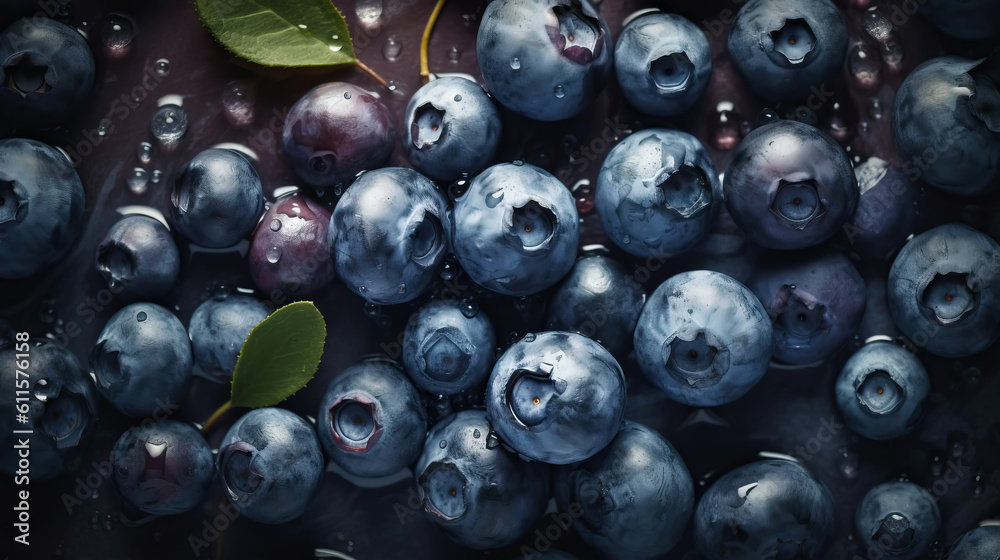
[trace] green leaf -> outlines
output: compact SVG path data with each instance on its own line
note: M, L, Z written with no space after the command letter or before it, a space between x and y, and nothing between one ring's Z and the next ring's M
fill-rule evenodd
M232 406L242 406L256 408L276 405L306 385L313 377L318 368L326 338L326 327L324 319L312 302L295 302L278 309L254 327L244 343L234 371L231 396Z
M202 21L220 43L233 53L247 60L265 66L289 67L332 66L356 63L356 59L346 21L329 0L195 0Z

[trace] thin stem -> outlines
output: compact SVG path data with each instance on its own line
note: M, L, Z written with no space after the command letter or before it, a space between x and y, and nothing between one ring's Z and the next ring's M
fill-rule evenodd
M437 0L437 2L427 24L422 37L420 55L420 63L421 69L420 74L425 84L428 80L430 75L428 60L428 49L430 37L438 17L446 1L447 0Z
M384 87L388 88L389 86L387 82L370 68L359 60L356 60L356 65L361 69L369 74Z
M232 408L232 401L229 400L219 407L206 421L203 425L201 432L203 434L207 434L211 426L226 412Z

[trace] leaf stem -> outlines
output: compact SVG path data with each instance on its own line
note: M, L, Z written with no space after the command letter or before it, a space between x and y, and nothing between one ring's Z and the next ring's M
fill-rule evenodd
M359 60L356 60L355 64L362 70L366 72L374 78L378 82L384 87L389 88L388 83L380 76L369 67Z
M214 423L226 412L232 408L232 401L228 400L215 411L205 422L201 430L202 434L207 434Z
M428 49L430 37L438 17L447 0L438 0L425 28L422 38L420 52L420 74L424 83L428 81L430 76L428 60Z

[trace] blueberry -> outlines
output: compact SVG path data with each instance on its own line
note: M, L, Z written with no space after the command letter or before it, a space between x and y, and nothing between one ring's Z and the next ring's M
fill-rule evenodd
M977 40L990 38L1000 33L1000 4L994 0L924 0L919 3L921 15L947 35L961 39L970 40ZM894 5L893 16L900 8Z
M767 100L782 101L805 97L813 87L835 80L847 53L848 40L845 19L835 5L828 0L751 0L741 7L732 25L728 40L728 48L733 64L755 93Z
M288 522L302 515L318 488L325 466L322 452L314 428L299 416L287 410L278 408L260 408L248 412L231 426L221 444L218 455L217 464L227 497L242 515L259 523L276 524Z
M747 283L767 311L774 329L774 359L791 364L807 364L827 358L857 333L867 302L864 281L849 260L840 253L832 252L812 257L813 253L790 259L783 254L781 260L759 265Z
M642 372L671 399L692 406L717 406L737 399L751 389L767 371L772 355L772 328L765 309L749 289L727 275L710 271L690 271L673 276L658 287L646 303L635 330L634 345L637 359Z
M486 405L489 419L500 438L524 457L553 464L568 464L591 457L606 446L615 436L623 418L626 400L625 381L622 369L612 355L596 342L581 335L563 332L546 332L538 334L529 334L506 350L496 363L487 386Z
M156 219L143 215L126 215L113 225L99 245L96 254L96 267L110 289L125 299L143 299L154 300L164 296L172 289L180 273L180 257L178 248L167 227Z
M611 32L605 20L587 0L498 0L488 4L482 16L476 42L476 50L481 72L490 92L502 105L523 116L540 121L556 121L570 118L583 112L598 95L610 76L613 63Z
M453 395L476 387L485 381L493 366L493 351L496 345L494 330L490 321L482 311L468 318L457 302L435 300L423 306L409 318L404 332L402 359L406 372L416 385L433 394Z
M315 294L330 284L335 276L333 261L327 242L331 215L331 211L312 197L301 193L295 193L280 198L272 204L256 227L252 236L251 246L247 257L251 278L259 289L266 294L277 294L290 298L299 298Z
M607 559L652 559L662 557L676 545L691 518L694 507L694 486L686 466L674 447L660 434L640 424L625 421L610 444L596 455L577 465L560 468L555 489L555 496L560 509L565 512L579 508L582 513L574 526L583 541L589 546L595 548Z
M544 511L549 500L549 472L544 464L524 461L500 446L490 444L490 424L481 410L466 410L444 418L431 429L415 469L419 497L428 516L454 540L463 546L476 549L500 548L512 544L527 533Z
M0 279L11 279L27 277L55 263L69 248L82 232L85 201L83 186L75 170L65 156L50 146L32 140L18 139L0 140Z
M455 254L472 280L493 291L509 295L527 295L543 290L557 283L572 267L576 257L579 233L579 218L575 202L569 191L559 180L540 168L525 164L499 164L488 168L471 182L466 193L456 201L452 215L454 221L453 242Z
M1000 527L993 525L984 525L969 531L962 535L954 545L946 560L994 560L1000 556Z
M201 303L195 310L190 319L188 333L191 343L194 360L208 379L221 383L231 382L239 354L246 339L254 327L268 316L271 310L269 305L253 297L244 295L234 295L221 299L211 298Z
M202 503L209 485L215 477L214 455L211 448L199 432L189 424L171 420L166 420L159 422L145 422L129 429L120 436L111 452L112 481L124 500L132 506L144 512L155 515L172 515L192 510Z
M854 214L843 227L844 235L852 252L869 259L886 259L896 251L915 230L918 216L917 207L920 201L920 189L904 173L901 169L880 158L872 157L855 168L860 194Z
M43 128L57 125L78 114L90 95L95 79L95 66L94 59L85 39L72 27L45 17L29 17L13 22L0 35L0 118L15 126L29 128Z
M664 129L647 129L631 135L613 148L602 165L595 194L595 205L605 231L614 243L635 256L661 258L674 256L690 249L707 235L718 204L721 200L721 189L717 172L707 152L696 138L684 132Z
M172 218L176 228L192 242L205 247L217 248L230 247L247 237L257 224L263 211L264 202L261 182L257 171L243 154L229 149L213 148L198 153L182 170L171 194Z
M332 82L314 87L295 103L286 118L282 135L284 153L291 167L300 178L313 187L328 188L350 184L359 172L378 168L387 161L393 150L395 135L391 113L375 94L348 83Z
M501 124L499 114L491 99L481 87L471 80L457 77L447 77L434 80L420 88L413 96L406 107L403 145L411 162L418 171L434 179L452 181L479 171L493 160L500 144Z
M890 268L888 284L889 310L897 327L917 345L936 355L947 357L961 357L973 355L987 348L1000 337L1000 245L984 234L965 225L955 223L938 226L917 236L903 246Z
M188 335L179 319L166 309L158 305L149 303L135 303L122 308L109 319L89 355L90 368L96 375L98 392L123 414L134 418L153 415L162 411L172 411L184 396L192 369L192 351Z
M941 525L941 519L936 500L930 493L913 483L895 481L874 486L860 502L855 518L855 528L863 548L881 557L897 560L914 560L928 552Z
M735 149L725 175L723 186L726 205L734 220L751 240L762 246L775 249L795 249L813 246L824 241L839 231L855 210L860 189L847 153L834 140L814 127L797 121L780 120L759 127L749 133Z
M349 367L332 380L325 391L318 413L318 431L321 444L332 461L351 474L362 477L379 477L391 475L412 464L420 454L427 429L427 418L418 392L394 361L367 360Z
M870 439L881 440L896 438L906 434L912 430L925 408L930 389L930 382L927 372L918 358L895 343L886 341L873 341L860 348L845 364L836 381L835 392L838 407L850 429Z
M423 294L437 277L448 252L450 223L446 219L446 203L443 196L429 179L410 169L402 168L385 168L365 173L346 191L333 211L328 233L328 244L333 255L337 273L346 285L357 294L376 304L395 304L410 301Z
M639 17L628 23L622 31L615 48L615 74L623 94L632 105L644 113L662 117L678 115L692 108L707 88L712 72L712 62L708 38L702 30L690 21L678 15L663 13L651 13Z
M598 254L589 254L578 259L569 273L549 299L545 325L548 330L578 332L599 342L615 355L623 354L631 350L633 333L646 298L645 291L621 263L611 258Z
M19 469L18 440L30 439L30 470L30 481L43 481L70 471L88 446L97 424L97 400L94 384L75 356L68 350L48 339L32 338L25 342L12 341L0 347L0 380L5 388L0 394L0 407L9 412L0 417L0 445L0 472L13 476ZM15 422L15 405L27 405L28 423ZM13 430L31 430L28 436L15 434Z
M694 538L697 549L711 560L743 558L787 558L818 559L823 557L834 532L834 500L829 490L812 474L797 462L775 459L768 459L744 465L720 477L699 500L694 517Z
M893 108L892 123L895 142L905 163L904 169L907 173L943 190L960 195L981 195L994 191L1000 172L1000 115L997 108L1000 101L997 85L1000 78L997 74L995 57L980 61L951 56L930 59L913 70L899 87Z

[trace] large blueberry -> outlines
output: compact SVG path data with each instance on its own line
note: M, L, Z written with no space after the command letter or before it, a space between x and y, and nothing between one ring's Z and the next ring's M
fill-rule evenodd
M496 363L487 386L486 405L491 424L502 440L524 457L553 464L567 464L591 457L606 446L616 434L623 418L626 398L624 373L614 357L597 342L578 334L562 332L545 332L538 334L529 334L506 350Z
M182 513L201 505L209 485L215 478L214 456L211 448L199 432L189 424L171 420L166 420L159 422L145 422L129 429L120 436L110 454L113 483L125 501L132 506L146 513L157 515L168 515Z
M75 170L66 157L52 147L33 140L8 139L0 141L0 278L7 279L27 277L51 265L63 255L80 235L83 223L82 219L85 203L83 186Z
M870 439L881 440L899 437L911 431L925 409L927 398L930 392L930 380L924 367L917 357L897 344L887 341L871 341L853 354L841 370L835 385L835 394L838 407L850 429Z
M755 93L768 100L781 101L805 97L813 87L835 80L847 53L848 39L845 18L830 0L751 0L740 8L732 25L728 40L728 50L734 65Z
M697 549L711 560L763 558L791 558L807 560L823 558L834 532L834 498L824 484L797 462L769 458L742 466L721 477L707 490L698 503L694 517L694 538Z
M192 351L187 332L178 318L164 307L149 303L135 303L122 308L109 319L89 353L89 365L96 376L98 391L121 413L134 418L172 412L179 404L185 393L192 369Z
M245 295L235 295L224 298L210 298L199 305L191 316L188 332L195 361L207 378L220 383L227 383L231 382L236 363L245 341L254 327L268 316L271 309L268 304L253 297Z
M641 371L671 399L692 406L716 406L733 401L751 389L766 372L772 356L772 328L765 309L749 289L727 275L710 271L690 271L673 276L658 287L648 300L640 316L634 335L634 347Z
M497 0L487 5L477 34L476 50L481 72L490 92L504 106L528 118L543 121L558 121L577 115L586 109L601 91L611 74L613 62L613 46L609 27L597 10L586 0Z
M806 364L826 358L856 334L867 303L864 281L851 262L840 253L829 253L790 259L782 255L780 259L759 265L747 283L764 306L773 324L774 334L774 359L791 364Z
M410 169L402 168L385 168L363 174L344 194L333 211L328 232L328 244L333 255L337 274L352 291L371 302L379 304L395 304L410 301L421 295L437 277L448 252L450 223L446 218L446 204L443 196L429 179Z
M453 241L454 250L463 268L474 281L493 291L509 295L525 295L535 293L554 285L572 268L577 252L579 232L579 219L576 204L568 189L556 178L540 168L525 164L498 164L487 169L472 181L466 193L456 201L452 214L454 222Z
M225 493L230 502L241 514L259 523L276 524L288 522L303 514L316 492L324 471L324 458L314 428L299 416L287 410L278 408L261 408L250 411L235 422L228 431L220 446L217 463Z
M28 481L43 481L70 471L88 445L97 423L97 398L93 382L75 356L68 350L48 339L32 338L25 341L16 339L0 346L0 381L5 389L0 392L0 407L9 412L0 417L0 471L14 477L17 470L26 471ZM30 458L19 466L19 440L29 439ZM25 406L28 419L26 423L16 422L17 406ZM15 434L13 430L30 430L30 435Z
M626 421L610 444L596 455L578 464L560 469L555 488L555 496L560 509L565 512L583 512L573 525L583 541L598 550L604 558L615 560L635 560L661 558L677 544L689 522L694 508L694 486L686 465L674 447L660 434L640 424Z
M512 544L525 535L543 513L549 500L549 472L544 464L524 461L494 442L485 413L480 410L466 410L442 419L430 431L415 470L419 498L429 518L454 540L464 546L476 549L500 548Z
M954 223L939 226L917 236L907 243L896 257L889 272L888 288L889 310L897 327L918 346L940 356L949 357L969 356L984 350L1000 337L1000 245L984 234L965 225Z
M212 148L199 153L182 169L171 194L171 217L179 232L198 245L215 248L229 247L248 237L258 222L263 211L264 201L261 181L257 172L246 156L234 150L218 148Z
M734 151L726 172L723 187L726 206L735 221L751 240L762 246L775 249L796 249L816 245L837 233L853 213L859 196L859 188L851 162L846 153L833 139L813 126L796 121L779 120L756 128L742 140Z
M418 171L434 179L452 181L479 171L493 160L500 143L501 123L498 110L482 87L470 80L458 77L444 77L432 81L417 90L406 107L403 146L410 160Z
M474 388L484 382L491 370L493 363L493 354L496 343L493 326L484 312L478 312L470 317L465 314L457 302L435 300L423 306L409 318L404 332L403 345L403 364L407 373L417 386L433 394L451 395Z
M95 61L85 39L76 29L54 20L42 17L28 17L11 23L0 35L0 115L7 123L26 128L42 128L59 124L78 113L91 94L95 77Z
M992 525L982 525L963 534L955 544L947 556L947 560L994 560L1000 556L1000 526Z
M1000 95L997 88L999 77L995 60L975 60L952 56L945 56L926 61L911 72L900 86L895 98L892 121L895 142L904 161L904 170L910 176L952 193L966 195L981 195L995 190L1000 172Z
M854 214L843 227L843 233L851 252L864 258L885 260L895 252L916 229L920 203L921 189L897 167L877 157L872 157L855 168L860 194Z
M132 300L141 299L155 300L167 294L174 287L180 272L180 253L168 228L158 220L145 215L126 215L113 225L99 245L96 254L96 267L110 289L122 297Z
M960 39L973 40L987 39L1000 33L1000 3L995 0L920 0L920 14L946 34ZM899 7L893 4L893 17L908 17L908 12L903 12L908 6Z
M855 517L855 528L863 546L871 555L896 560L913 560L921 557L929 551L941 525L941 516L934 496L916 484L907 482L893 481L875 486L862 499Z
M648 129L631 135L611 150L601 167L595 195L595 205L605 231L615 244L631 254L642 257L667 258L688 250L707 235L718 204L721 200L721 188L717 172L706 150L696 138L684 132L664 129Z
M609 257L598 254L589 254L578 259L569 273L549 299L546 314L546 328L550 330L576 332L598 341L614 354L618 355L626 353L631 349L633 333L646 298L645 290L636 281L623 264Z
M318 430L320 441L328 456L339 466L353 475L364 477L379 477L391 475L412 464L420 454L427 429L427 418L418 392L394 361L366 360L347 368L331 381L323 396L318 415Z
M630 103L644 113L663 117L677 115L689 110L699 99L707 87L712 73L711 53L708 39L703 31L689 20L675 14L652 13L643 15L629 22L622 31L615 48L615 74L623 94Z

